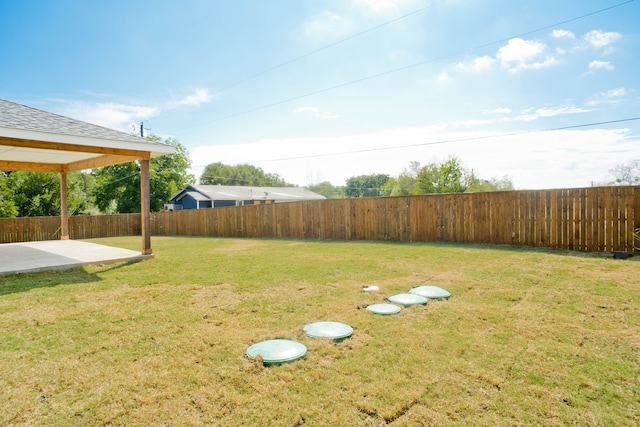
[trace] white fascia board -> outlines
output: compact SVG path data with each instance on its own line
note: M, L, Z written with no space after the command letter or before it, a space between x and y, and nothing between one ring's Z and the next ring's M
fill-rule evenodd
M0 126L0 136L10 138L22 139L56 143L81 145L95 147L102 147L118 149L150 152L152 157L175 153L175 148L169 145L160 143L152 142L147 143L143 142L139 143L128 141L110 139L62 134L12 128Z

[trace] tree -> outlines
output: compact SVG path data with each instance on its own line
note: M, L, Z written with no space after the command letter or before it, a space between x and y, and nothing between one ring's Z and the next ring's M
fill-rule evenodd
M385 196L402 196L419 194L419 190L417 187L417 178L420 168L420 163L416 161L411 161L408 168L406 168L399 174L397 178L391 178L385 183L383 191Z
M52 216L59 215L60 211L60 204L59 175L51 172L30 172L16 171L9 175L8 182L14 193L14 202L18 210L18 216L24 217L41 216Z
M262 168L257 167L247 164L242 164L233 166L217 162L206 166L199 180L201 185L214 185L251 186L276 187L290 187L294 185L288 184L282 177L277 174L271 173L265 173Z
M465 170L459 160L455 157L452 157L440 163L431 163L421 168L417 175L417 188L420 194L443 193L458 193L463 192L467 189L467 185L465 181Z
M345 194L345 188L338 186L334 186L328 181L324 181L317 184L308 185L307 187L309 190L321 195L329 199L343 198Z
M0 217L8 218L12 218L18 216L18 209L14 202L14 192L11 188L7 183L7 172L0 172Z
M100 211L106 213L131 213L140 212L141 208L140 195L140 164L136 161L104 167L91 172L96 179L95 198L96 204ZM162 211L165 203L187 185L195 182L194 177L187 172L191 165L187 149L174 138L166 138L164 143L171 145L175 148L175 153L150 159L150 205L151 211ZM159 137L152 135L147 138L156 141L160 141Z
M510 177L506 175L501 179L493 178L489 180L476 178L472 172L468 180L468 185L467 192L480 192L499 191L503 191L514 190L514 187Z
M67 199L69 210L69 215L81 215L88 214L95 210L95 199L94 195L96 182L95 178L91 173L85 172L75 172L69 174L67 178Z
M373 174L371 175L362 175L349 178L346 182L345 191L345 197L370 197L383 196L385 183L390 179L390 176L385 174Z
M5 175L5 182L11 189L11 201L17 211L17 215L22 217L43 216L55 216L60 215L60 177L58 173L46 172L33 172L15 171ZM84 214L93 207L91 191L93 180L88 174L80 172L68 173L67 180L67 198L69 215ZM9 196L5 196L7 202Z
M640 185L640 159L634 159L625 164L619 165L609 171L614 178L612 184L617 185Z

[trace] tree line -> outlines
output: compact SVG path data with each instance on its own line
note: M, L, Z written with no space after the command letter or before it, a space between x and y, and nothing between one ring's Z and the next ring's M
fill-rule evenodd
M413 160L399 175L377 174L354 176L346 180L345 186L335 186L328 181L307 184L307 188L328 198L398 196L429 194L514 190L510 177L484 179L476 176L473 170L467 169L457 157L450 157L446 160L423 165ZM82 172L69 173L67 179L67 188L69 215L78 215L140 212L140 166L138 162L130 162ZM60 183L58 174L42 172L0 171L0 217L55 216L60 214ZM196 182L195 177L187 172L192 165L187 149L174 138L162 139L152 134L149 139L166 143L175 148L175 153L150 159L150 187L151 211L161 211L169 200L188 185ZM248 164L228 165L218 162L207 165L199 179L201 185L222 185L276 187L296 187L279 175ZM612 180L599 185L640 185L640 159L636 159L610 170Z

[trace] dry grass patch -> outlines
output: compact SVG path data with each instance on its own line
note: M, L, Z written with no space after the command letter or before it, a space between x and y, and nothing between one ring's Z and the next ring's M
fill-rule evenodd
M154 238L154 259L135 264L108 266L0 278L0 424L5 425L321 425L638 425L640 413L638 342L640 335L639 263L634 260L616 261L605 257L512 248L452 245L185 238ZM363 308L423 282L449 289L453 298L403 310L396 316L377 316ZM309 348L302 361L267 368L243 355L249 345L271 338L297 339ZM339 342L307 338L301 329L307 322L333 319L353 326L354 336ZM99 239L101 243L137 249L139 238ZM378 284L379 293L362 293L362 285Z

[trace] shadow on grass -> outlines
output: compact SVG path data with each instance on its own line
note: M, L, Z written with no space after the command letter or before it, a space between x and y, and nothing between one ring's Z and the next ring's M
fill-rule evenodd
M33 289L52 287L63 285L98 282L104 280L98 275L109 271L140 262L142 260L136 260L128 262L105 264L100 270L95 273L90 273L86 271L84 267L78 267L62 270L55 270L7 275L0 276L0 296L21 292L27 292Z
M54 286L96 282L102 280L98 275L89 273L82 268L68 269L70 270L28 273L0 276L0 296L21 292L27 292L33 289L39 288L56 287Z

